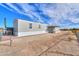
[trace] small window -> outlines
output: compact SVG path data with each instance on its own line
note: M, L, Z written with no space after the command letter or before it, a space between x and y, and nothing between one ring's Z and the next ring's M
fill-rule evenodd
M29 29L32 29L32 23L29 24Z
M41 27L41 25L39 25L39 30Z

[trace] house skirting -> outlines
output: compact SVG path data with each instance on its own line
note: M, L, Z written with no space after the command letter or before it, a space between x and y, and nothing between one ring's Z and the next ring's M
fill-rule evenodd
M19 37L24 36L34 35L46 33L46 31L35 31L31 32L16 32L15 35Z

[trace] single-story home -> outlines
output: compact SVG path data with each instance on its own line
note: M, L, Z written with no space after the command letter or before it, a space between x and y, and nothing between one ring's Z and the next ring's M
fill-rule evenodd
M32 35L39 34L46 33L47 25L48 24L45 24L34 22L24 20L20 19L16 19L14 22L14 35L19 36L23 36Z

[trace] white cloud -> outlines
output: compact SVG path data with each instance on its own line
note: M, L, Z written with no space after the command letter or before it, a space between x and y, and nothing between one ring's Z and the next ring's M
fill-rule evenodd
M13 9L9 8L3 4L0 3L0 5L7 9L11 11L13 11Z
M33 19L35 17L38 18L33 20L36 21L44 23L44 22L39 15L39 14L36 13L34 7L30 6L27 4L19 4L23 9L25 12L25 14L29 14Z
M70 18L71 22L75 23L79 23L79 18Z
M15 12L16 11L16 13L23 14L23 15L30 16L31 18L33 18L33 15L32 14L34 12L30 11L28 8L23 8L23 6L21 6L22 4L19 4L20 6L24 9L24 11L18 9L16 6L12 5L11 3L7 3L8 6L12 8L8 8L7 6L5 6L3 4L1 4L2 6L5 7L6 9L11 10L12 12ZM23 5L26 6L26 5ZM24 12L24 11L26 11ZM28 10L28 11L27 10Z
M64 19L69 20L74 23L79 23L79 19L78 21L79 18L77 18L73 17L77 15L74 14L76 10L77 11L79 12L79 7L78 6L79 4L54 4L56 5L52 4L47 5L45 4L40 4L40 8L39 6L40 10L42 10L44 14L49 15L47 16L51 17L52 21L53 19L55 24L60 24L60 19L62 21ZM32 18L34 18L34 16L37 18L39 19L34 19L35 21L44 22L39 15L39 13L38 15L35 11L35 8L31 6L30 6L27 4L19 4L18 3L19 7L20 5L23 10L19 10L18 7L14 6L13 4L7 3L8 6L12 8L9 8L5 6L6 5L0 4L0 5L8 9L8 10L15 11L19 13L27 16L27 15L31 17ZM50 23L52 23L51 21ZM62 20L62 18L63 18L63 19Z
M79 23L79 18L75 18L76 15L74 14L76 10L77 11L79 12L79 6L78 8L79 4L56 4L56 8L54 10L52 5L50 9L50 7L41 7L44 9L42 9L44 13L49 15L52 19L53 20L55 20L56 24L60 23L60 19L62 21L64 19L69 20L74 23ZM63 18L63 19L62 20L62 18Z

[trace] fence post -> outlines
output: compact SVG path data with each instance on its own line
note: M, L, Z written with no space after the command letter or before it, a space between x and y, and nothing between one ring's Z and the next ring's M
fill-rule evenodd
M10 36L10 46L12 46L12 36Z
M79 42L79 32L76 32L75 34L77 38L78 44Z
M0 42L2 38L2 32L0 32Z
M2 38L0 34L0 40L1 42L1 38Z

